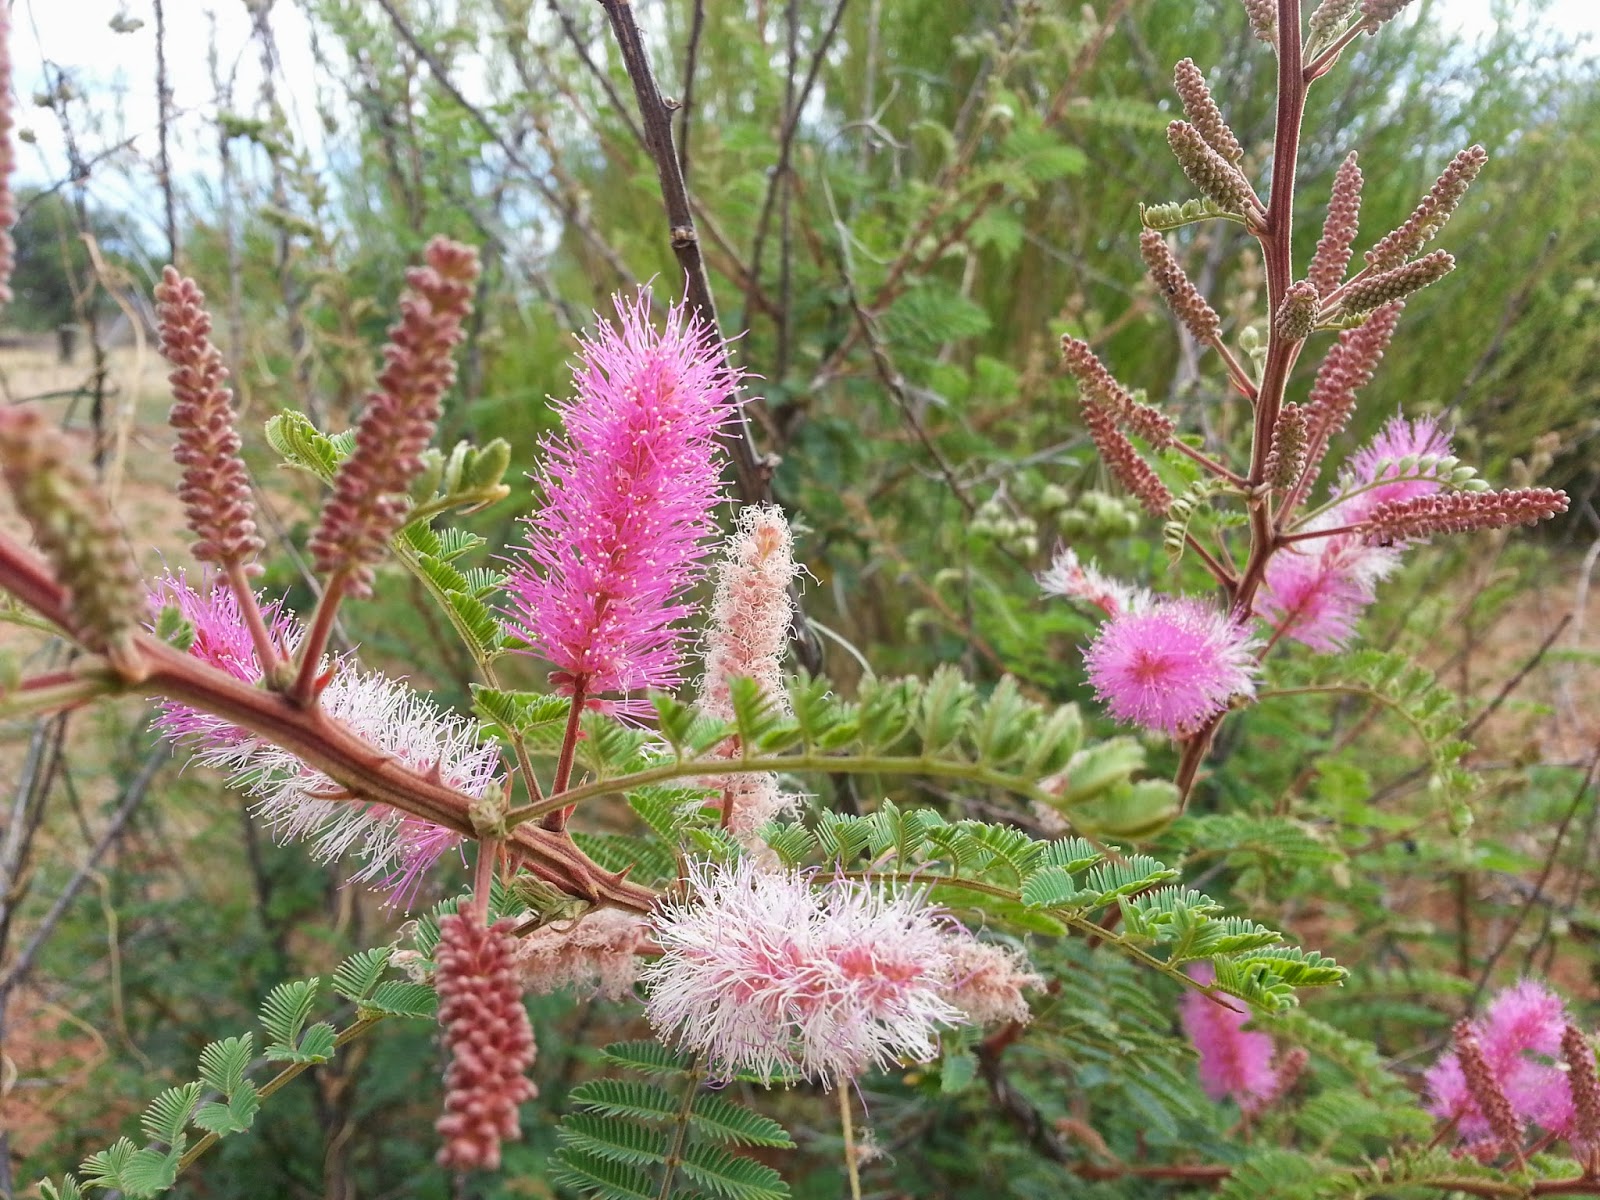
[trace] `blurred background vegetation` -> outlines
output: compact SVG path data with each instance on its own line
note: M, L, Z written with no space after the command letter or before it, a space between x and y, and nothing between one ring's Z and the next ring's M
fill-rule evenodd
M1091 626L1031 583L1059 543L1147 583L1169 571L1158 539L1100 473L1054 360L1062 332L1088 337L1120 376L1194 427L1238 448L1249 419L1152 293L1137 257L1138 205L1190 195L1164 144L1172 63L1189 55L1206 71L1258 173L1272 139L1271 54L1251 38L1237 0L1101 0L1083 7L1010 0L665 0L637 5L664 90L678 98L682 155L723 324L752 380L748 413L809 567L806 614L824 630L828 672L847 689L866 663L885 675L955 662L984 685L1009 672L1041 697L1088 700L1075 647ZM1372 645L1413 655L1457 691L1480 782L1471 834L1457 836L1428 788L1427 752L1375 685L1266 702L1233 724L1189 815L1154 840L1155 851L1355 970L1348 994L1312 1002L1312 1015L1415 1073L1488 984L1545 970L1596 1024L1596 638L1584 615L1600 485L1600 96L1593 59L1524 7L1484 39L1465 42L1423 2L1418 15L1356 45L1314 93L1303 150L1302 260L1314 243L1333 170L1350 148L1362 154L1366 241L1398 223L1456 149L1481 141L1491 163L1442 238L1462 269L1415 300L1349 434L1351 446L1397 410L1444 415L1489 479L1567 487L1573 510L1539 535L1460 541L1419 551L1364 626ZM160 264L172 257L208 291L249 430L284 405L342 429L368 386L405 266L434 232L479 244L488 264L442 439L508 437L525 470L549 421L544 397L565 392L573 337L616 290L649 280L664 300L680 293L654 171L601 9L575 0L294 0L313 38L315 139L287 119L274 27L285 1L249 5L266 74L248 96L212 61L211 142L196 171L166 169L119 136L109 98L60 73L25 118L60 131L71 169L21 198L17 300L6 312L6 398L46 397L120 491L145 562L183 564L145 299ZM153 752L140 710L124 708L13 731L0 942L0 1011L7 1060L5 1194L104 1145L206 1041L243 1028L267 988L382 940L403 920L251 826L240 798ZM1251 1153L1199 1091L1163 989L1083 948L1039 942L1032 952L1060 981L1005 1067L1043 1122L1043 1136L993 1102L995 1064L876 1080L864 1097L882 1157L866 1170L876 1196L1147 1196L1149 1181L1086 1179L1075 1127L1096 1129L1115 1153L1215 1143L1224 1159ZM542 1196L554 1116L605 1040L641 1032L623 1009L539 1003L539 1089L502 1179L450 1179L431 1165L438 1053L424 1027L385 1032L274 1098L251 1137L231 1139L179 1185L180 1196ZM344 636L369 661L462 701L471 670L407 580L393 576L373 604L347 609ZM1334 1055L1312 1063L1323 1105L1286 1110L1259 1139L1355 1157L1382 1149L1397 1120ZM1181 255L1236 337L1263 316L1261 263L1235 225L1220 222L1182 239ZM797 1196L840 1195L832 1106L803 1089L763 1101L801 1143L786 1161ZM296 546L316 497L310 482L279 470L258 435L250 446L277 539L266 585L310 598ZM521 496L473 520L491 541L514 537ZM998 801L962 812L1029 825L1037 818ZM1332 678L1303 659L1283 669L1290 685ZM31 939L72 879L71 901L36 946ZM76 329L75 361L59 365L61 327ZM870 804L877 792L822 795L817 803ZM86 851L104 836L106 852L84 878Z

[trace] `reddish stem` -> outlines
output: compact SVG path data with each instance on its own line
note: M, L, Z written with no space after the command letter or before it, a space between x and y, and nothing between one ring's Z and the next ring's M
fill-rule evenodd
M291 701L302 708L314 707L318 697L317 681L321 671L321 661L331 636L334 621L345 590L347 576L342 572L337 572L330 578L314 612L312 622L300 650L300 660L298 672L287 694Z
M550 794L553 798L565 791L569 783L575 757L576 745L580 735L580 724L590 677L586 674L580 674L575 677L570 709ZM543 824L545 829L553 831L563 831L574 806L569 806L551 811L545 818Z
M225 578L234 595L252 640L264 679L271 681L275 679L278 668L278 654L267 627L254 590L250 585L243 563L231 559L225 566Z

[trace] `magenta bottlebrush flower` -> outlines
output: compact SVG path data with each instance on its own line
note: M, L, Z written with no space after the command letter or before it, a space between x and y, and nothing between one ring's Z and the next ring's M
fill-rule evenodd
M1243 1006L1243 1002L1229 998L1221 1003L1200 991L1188 990L1180 1003L1180 1021L1198 1056L1198 1071L1203 1090L1213 1101L1231 1097L1245 1113L1257 1112L1276 1097L1281 1087L1278 1071L1273 1067L1274 1043L1269 1034L1242 1028L1252 1019L1249 1011L1239 1011L1227 1005ZM1199 964L1190 969L1190 975L1204 985L1215 981L1214 969L1208 964Z
M649 295L642 290L632 302L616 297L619 325L604 324L583 346L574 373L577 396L556 406L567 437L547 443L545 464L534 480L546 504L528 520L528 547L515 559L506 584L511 603L506 626L555 667L551 682L568 694L628 693L677 685L683 632L675 624L690 611L681 598L697 576L720 492L717 435L729 412L738 378L727 368L721 344L683 305L673 305L660 332L651 325Z
M457 833L384 805L343 798L341 786L287 751L218 717L168 702L156 726L167 739L191 747L198 762L227 772L231 784L256 799L252 810L272 826L281 840L309 840L316 859L327 862L353 852L366 861L351 879L380 881L395 903L408 904L422 873L463 840ZM357 669L349 659L329 663L333 675L319 699L325 713L417 772L436 773L445 785L477 799L498 785L499 751L494 745L478 743L474 723L438 709L430 700L396 680ZM160 579L149 601L154 612L174 604L196 630L189 653L246 682L259 683L263 674L231 589L219 583L197 592L181 574ZM303 630L274 604L264 609L273 640L286 654L299 643Z
M1233 695L1252 695L1257 664L1251 652L1254 645L1245 628L1197 599L1158 597L1124 612L1103 624L1084 656L1091 684L1115 719L1181 737L1224 709Z
M1518 1119L1558 1135L1567 1135L1573 1123L1574 1107L1570 1084L1561 1063L1561 1039L1568 1020L1564 1003L1556 994L1538 981L1525 980L1500 992L1472 1025L1489 1069ZM1452 1049L1424 1074L1429 1096L1427 1109L1438 1118L1457 1121L1456 1130L1468 1145L1496 1138L1469 1085L1457 1053Z
M654 915L655 937L664 954L642 974L648 986L647 1013L658 1032L706 1055L714 1071L729 1074L747 1070L767 1080L793 1071L829 1086L873 1067L934 1058L939 1027L962 1023L965 1016L944 997L953 980L953 935L940 915L913 892L885 893L841 879L814 888L808 875L762 869L745 859L733 866L698 864L691 869L689 897L665 902Z

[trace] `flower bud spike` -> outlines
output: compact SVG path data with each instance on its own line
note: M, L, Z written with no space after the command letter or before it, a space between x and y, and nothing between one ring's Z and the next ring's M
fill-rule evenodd
M1140 236L1141 253L1151 277L1169 307L1198 342L1208 343L1219 337L1221 321L1219 317L1181 268L1162 234L1158 231L1145 229Z
M1331 37L1349 18L1357 9L1359 0L1323 0L1309 17L1308 22L1312 42L1320 42Z
M1455 1027L1455 1045L1466 1086L1500 1145L1502 1152L1514 1154L1521 1160L1525 1125L1515 1110L1486 1058L1475 1029L1471 1022L1462 1019Z
M1242 0L1253 34L1257 39L1275 47L1277 40L1277 8L1275 0Z
M1062 357L1064 366L1077 383L1083 396L1103 406L1120 426L1144 438L1153 448L1160 450L1171 444L1174 434L1174 422L1152 406L1139 402L1115 379L1086 342L1068 335L1062 338Z
M1357 155L1352 151L1345 159L1336 173L1329 206L1322 233L1308 269L1307 277L1315 286L1320 297L1326 297L1341 285L1347 271L1358 226L1363 176L1357 164Z
M456 378L452 353L471 305L479 264L475 249L438 236L425 250L425 265L407 272L408 289L401 301L401 315L384 350L386 364L359 420L354 449L335 477L334 491L308 544L317 569L327 575L343 574L348 595L369 596L375 564L385 555L388 541L404 521L410 484L423 467L422 454L431 440L443 397Z
M1208 144L1222 157L1236 167L1243 161L1243 149L1222 115L1200 70L1190 58L1185 58L1175 66L1175 88L1182 102L1186 116Z
M1417 253L1423 245L1436 236L1456 209L1468 188L1487 161L1487 153L1481 145L1473 145L1457 154L1403 224L1383 238L1365 257L1368 267L1376 272L1388 271L1400 266Z
M1317 317L1319 296L1317 287L1307 279L1295 283L1287 291L1274 318L1275 331L1285 340L1295 342L1304 340L1312 331Z
M1600 1078L1597 1074L1595 1052L1587 1037L1575 1026L1569 1023L1564 1026L1561 1041L1562 1058L1566 1065L1573 1106L1572 1128L1568 1139L1592 1167L1600 1152Z
M1299 404L1287 403L1280 411L1267 458L1264 465L1264 474L1267 482L1276 489L1283 490L1293 485L1304 469L1307 452L1307 423L1305 410Z
M1187 177L1197 190L1227 211L1241 214L1261 208L1250 185L1241 172L1208 144L1198 128L1187 121L1175 120L1168 125L1169 145Z
M1344 293L1341 304L1345 314L1358 315L1404 298L1417 291L1438 281L1455 268L1455 259L1447 251L1439 250L1398 267L1352 283Z
M1531 524L1567 511L1569 500L1567 493L1542 487L1501 491L1442 492L1379 504L1370 512L1361 530L1368 544L1383 545L1427 537L1436 533L1454 533L1503 528L1519 524Z
M205 298L197 284L168 265L155 291L160 327L160 350L174 368L169 378L175 401L168 419L178 436L173 458L184 471L177 495L184 502L188 526L196 538L191 551L197 560L221 565L242 564L252 575L261 569L252 561L265 545L256 528L249 478L240 455L241 439L235 428L231 391L224 385L228 375L219 349L210 340L211 318L204 306Z
M1116 427L1111 413L1102 405L1086 397L1081 402L1084 423L1107 469L1153 516L1164 517L1170 509L1173 497L1154 470L1143 458L1130 440Z
M1369 33L1375 33L1379 26L1391 20L1410 4L1413 0L1361 0L1360 9L1365 19L1363 24Z
M37 545L54 570L56 579L69 593L72 631L87 648L121 659L145 612L139 573L127 547L123 531L98 485L76 462L83 455L32 406L0 407L0 467L20 512L30 524ZM126 672L132 665L125 660L117 664Z

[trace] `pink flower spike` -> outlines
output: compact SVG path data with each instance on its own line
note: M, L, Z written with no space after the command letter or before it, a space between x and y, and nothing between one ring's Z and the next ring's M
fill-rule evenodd
M664 954L642 976L648 987L647 1014L658 1033L707 1056L713 1070L728 1075L747 1070L767 1080L793 1071L831 1086L869 1069L908 1060L925 1062L936 1056L938 1028L963 1023L963 1014L944 997L953 980L952 939L942 918L914 892L885 893L842 879L814 888L807 875L763 870L747 859L731 866L698 864L691 867L688 898L664 902L654 916L654 935Z
M1347 493L1402 474L1398 463L1406 458L1443 457L1451 455L1450 438L1432 417L1421 417L1413 421L1397 416L1388 421L1372 441L1352 455L1340 473L1338 492ZM1440 481L1429 477L1427 472L1414 467L1404 472L1408 478L1357 492L1335 508L1342 524L1357 524L1381 504L1432 494L1440 490Z
M1244 626L1196 599L1157 597L1147 605L1124 612L1104 624L1084 655L1090 681L1114 718L1180 738L1225 709L1234 695L1253 695L1257 664L1252 654L1254 643Z
M556 404L567 437L547 443L545 463L534 479L545 506L528 519L528 545L514 558L506 585L510 602L505 625L553 666L552 683L568 695L581 683L587 695L673 688L679 681L685 592L697 578L721 488L717 434L730 414L738 380L726 365L720 342L681 304L672 306L660 332L650 325L650 297L642 289L632 301L616 296L617 325L605 323L584 343L573 371L577 396Z
M1202 1088L1213 1101L1231 1097L1245 1114L1258 1111L1277 1095L1280 1087L1279 1075L1273 1066L1274 1043L1268 1034L1243 1028L1252 1018L1244 1002L1227 996L1220 1001L1196 990L1186 990L1180 1005L1180 1021L1199 1058L1198 1069ZM1208 964L1197 964L1188 972L1197 982L1208 985L1214 981L1214 969Z
M1103 575L1092 563L1082 564L1072 548L1060 548L1048 569L1036 576L1039 587L1046 593L1092 604L1111 617L1147 603L1150 597L1148 592Z

